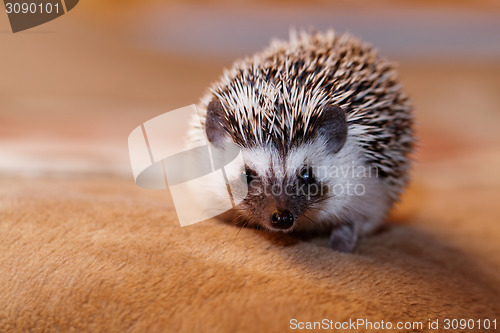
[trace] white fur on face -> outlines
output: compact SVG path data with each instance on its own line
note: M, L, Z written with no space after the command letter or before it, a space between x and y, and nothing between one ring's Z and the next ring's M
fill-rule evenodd
M292 149L284 158L273 148L265 147L243 148L243 155L247 166L265 180L272 170L275 181L283 185L286 177L290 183L295 181L300 171L305 167L312 167L316 180L328 186L329 192L325 196L329 197L317 204L313 204L306 212L312 222L308 219L300 219L300 229L316 228L320 226L333 226L349 222L355 224L358 232L369 232L381 223L386 214L391 202L384 182L379 178L376 170L367 166L362 157L362 151L358 143L353 137L348 137L344 147L336 154L328 153L326 146L320 139ZM233 178L240 174L241 170L235 171Z
M306 213L309 219L299 217L298 229L315 229L319 227L337 226L342 223L354 223L356 232L363 233L371 231L382 222L392 202L388 193L387 186L382 179L378 178L376 171L365 164L360 144L351 134L342 149L335 154L328 153L323 140L319 139L291 149L286 156L282 156L275 148L268 146L242 148L242 155L247 167L254 171L263 180L270 179L272 171L275 181L282 184L286 176L289 182L294 181L299 173L305 166L313 168L315 178L323 184L327 184L333 194L326 194L328 198L312 206ZM230 182L241 181L242 174L246 166L234 164L224 168ZM225 198L227 189L213 184L206 184L216 197Z

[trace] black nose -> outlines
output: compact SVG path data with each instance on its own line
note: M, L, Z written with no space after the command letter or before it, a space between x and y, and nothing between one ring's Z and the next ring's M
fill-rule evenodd
M294 222L294 218L293 214L286 210L278 210L274 212L273 212L271 216L271 225L276 228L283 229L288 229L292 226Z

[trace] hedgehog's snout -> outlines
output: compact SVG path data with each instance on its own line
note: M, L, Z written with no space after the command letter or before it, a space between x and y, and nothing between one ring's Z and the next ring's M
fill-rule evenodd
M289 229L293 226L294 222L294 217L292 213L290 211L286 210L281 210L279 209L274 211L271 215L271 223L272 227L274 227L278 229L282 229L284 230Z

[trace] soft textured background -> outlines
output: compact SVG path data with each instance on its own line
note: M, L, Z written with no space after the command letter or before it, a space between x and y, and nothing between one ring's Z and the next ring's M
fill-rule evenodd
M39 28L12 35L6 15L0 13L0 247L0 331L189 331L284 331L292 317L303 321L363 318L396 322L451 318L500 318L500 174L500 8L497 1L407 1L403 7L396 1L368 2L307 3L259 2L252 4L112 1L83 0L72 12ZM184 228L178 227L169 192L142 190L134 185L128 163L127 136L137 125L163 112L197 102L204 89L235 58L262 48L272 36L285 37L289 28L313 26L353 32L380 47L383 54L399 62L402 81L414 102L420 139L412 185L382 231L361 242L354 254L341 254L326 248L323 240L304 241L226 225L214 220Z

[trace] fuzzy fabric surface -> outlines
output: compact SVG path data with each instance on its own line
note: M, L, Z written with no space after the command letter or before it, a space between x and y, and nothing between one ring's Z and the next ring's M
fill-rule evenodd
M1 178L0 185L0 331L72 331L141 332L150 331L187 332L281 332L289 329L291 319L306 321L363 319L388 322L442 320L449 318L500 318L500 260L498 191L479 189L426 192L420 188L411 190L406 205L385 229L361 241L354 254L339 253L327 248L327 239L305 240L249 229L241 229L215 220L180 228L166 192L138 189L132 181L103 178L56 179L25 179ZM416 213L410 202L424 199L428 203L425 212ZM471 204L456 204L467 199Z

